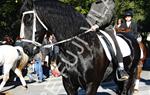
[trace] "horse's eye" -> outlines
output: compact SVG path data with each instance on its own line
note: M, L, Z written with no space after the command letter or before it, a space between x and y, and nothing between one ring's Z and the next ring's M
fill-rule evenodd
M33 14L26 14L23 19L24 24L27 25L31 25L33 22Z

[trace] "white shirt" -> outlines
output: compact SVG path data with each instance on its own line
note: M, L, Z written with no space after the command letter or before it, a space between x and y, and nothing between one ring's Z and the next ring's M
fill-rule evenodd
M126 21L127 27L130 27L131 21L127 22Z
M119 28L121 25L122 24L118 24L117 27Z

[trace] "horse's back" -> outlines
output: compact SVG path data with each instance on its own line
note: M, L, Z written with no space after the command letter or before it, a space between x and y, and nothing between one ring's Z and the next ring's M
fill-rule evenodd
M0 62L1 64L5 62L6 63L11 63L15 62L18 57L18 54L17 49L10 45L4 45L0 46Z

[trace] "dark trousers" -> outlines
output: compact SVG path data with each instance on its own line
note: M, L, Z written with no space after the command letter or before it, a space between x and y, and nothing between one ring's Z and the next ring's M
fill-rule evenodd
M118 62L117 63L123 62L123 57L119 46L115 36L114 33L113 29L110 25L109 27L105 28L104 32L105 30L110 36L113 40L116 48L116 57Z
M59 47L57 46L53 46L53 49L50 50L49 55L49 56L51 60L52 61L56 60L59 52Z

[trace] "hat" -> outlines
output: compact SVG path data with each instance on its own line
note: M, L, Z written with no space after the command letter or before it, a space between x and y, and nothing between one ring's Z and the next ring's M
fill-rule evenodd
M132 12L128 11L129 12L125 12L124 17L129 16L133 17L131 16L133 16Z

